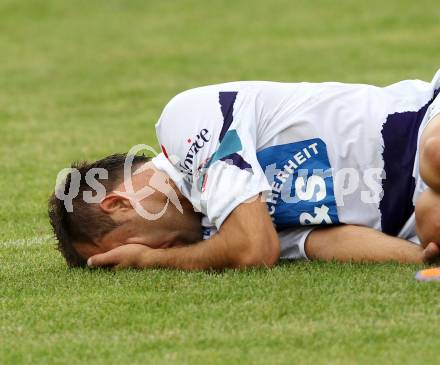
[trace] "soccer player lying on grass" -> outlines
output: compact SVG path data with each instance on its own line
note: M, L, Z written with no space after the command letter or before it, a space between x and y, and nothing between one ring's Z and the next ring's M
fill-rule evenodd
M418 263L438 259L440 251L440 148L440 70L431 83L413 80L400 82L383 88L368 85L329 83L316 84L306 83L236 82L198 88L181 93L171 100L165 108L156 127L162 152L151 160L138 156L124 168L125 155L115 155L91 164L78 164L50 200L49 215L62 253L70 265L150 268L165 267L191 270L272 266L281 258L304 258L325 260ZM103 175L94 168L104 168Z

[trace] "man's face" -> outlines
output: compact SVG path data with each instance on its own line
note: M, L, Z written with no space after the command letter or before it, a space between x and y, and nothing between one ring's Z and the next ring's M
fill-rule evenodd
M151 188L151 192L145 196L134 199L132 194L125 194L125 183L121 184L101 202L100 207L103 213L108 214L119 226L105 235L94 244L79 242L74 245L78 253L85 259L97 254L103 253L125 244L141 244L153 248L167 248L181 245L199 240L201 231L199 215L194 212L190 203L185 204L191 207L184 212L181 204L184 200L183 196L178 196L178 189L170 185L168 176L151 169L146 169L132 177L131 185L136 193L146 188ZM139 213L139 209L143 212L150 212L154 219ZM172 200L177 200L178 204L173 204ZM150 186L149 184L155 182Z
M154 249L161 248L168 248L184 244L177 239L163 224L159 223L155 225L145 220L134 216L133 220L113 230L105 235L95 243L81 242L74 243L74 247L81 256L86 259L94 255L106 252L123 245L130 244L139 244L147 246Z

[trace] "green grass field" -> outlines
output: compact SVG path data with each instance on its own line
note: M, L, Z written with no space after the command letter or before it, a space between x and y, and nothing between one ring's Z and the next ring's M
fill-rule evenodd
M408 78L431 79L440 64L440 8L436 0L350 1L189 1L108 1L0 0L0 364L171 364L222 364L233 363L264 364L438 364L440 360L440 285L419 283L412 279L417 266L379 265L348 265L313 263L285 263L270 271L225 272L221 274L168 271L139 271L111 272L68 269L54 247L46 217L46 199L53 188L57 172L75 159L92 159L127 149L138 143L156 144L153 126L164 104L178 91L204 84L244 79L366 82L381 85Z

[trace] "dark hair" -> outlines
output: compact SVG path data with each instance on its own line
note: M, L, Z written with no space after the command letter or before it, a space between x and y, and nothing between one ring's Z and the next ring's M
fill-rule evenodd
M57 243L57 248L61 253L70 267L86 266L86 260L78 254L74 247L74 243L79 242L95 243L99 239L111 231L119 225L109 216L102 211L96 203L88 203L83 200L83 192L91 190L85 179L87 172L93 168L101 168L107 170L108 174L108 179L102 179L95 175L95 179L105 187L106 193L114 190L118 184L122 183L124 170L124 163L127 157L127 154L115 154L91 163L86 161L72 163L71 167L77 169L80 173L79 193L72 199L72 212L67 211L64 200L59 199L54 192L49 199L48 206L48 210L49 220L53 230ZM141 163L149 162L150 158L143 156L134 156L132 167L132 171ZM69 193L72 181L72 175L70 172L66 178L64 188L64 195Z

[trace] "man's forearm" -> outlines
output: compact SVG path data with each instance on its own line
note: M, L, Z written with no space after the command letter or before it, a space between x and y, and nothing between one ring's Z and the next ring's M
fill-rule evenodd
M256 267L271 267L278 261L280 249L279 240L267 210L266 204L259 199L251 199L248 203L242 204L233 211L216 234L209 239L195 244L182 247L155 250L145 256L145 267L165 267L192 270Z
M215 269L239 267L239 263L232 257L228 254L225 242L216 235L208 240L185 246L162 249L151 250L142 258L140 265L143 267L175 268L185 270L196 270Z
M335 260L345 262L386 262L393 261L401 263L422 263L423 259L423 249L419 246L402 239L390 236L370 228L350 225L340 226L314 230L309 236L306 243L306 254L310 259L314 259L328 261Z

